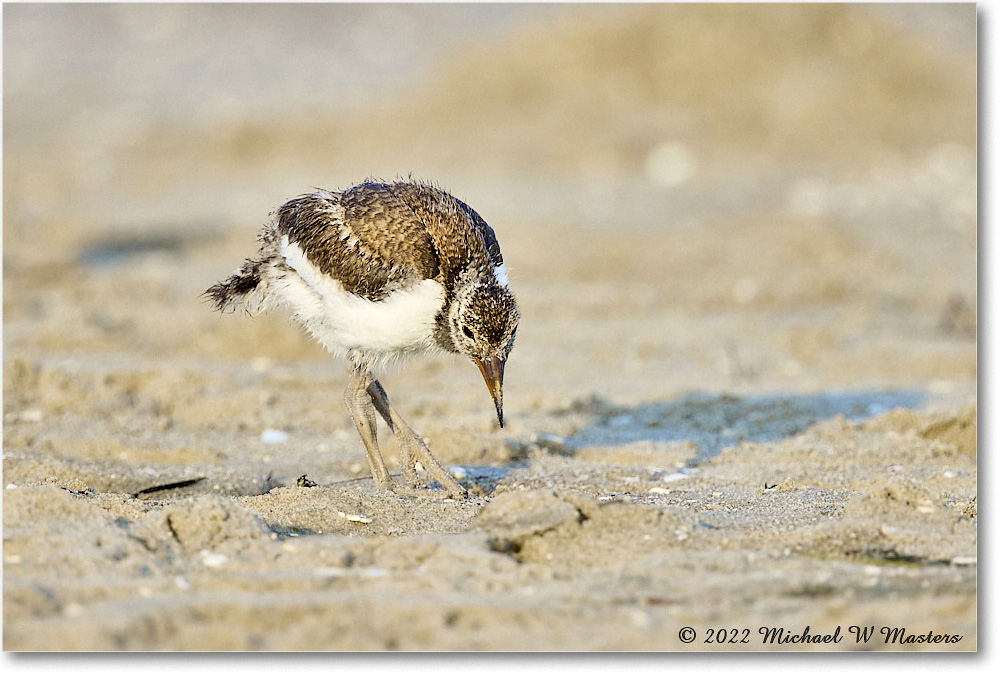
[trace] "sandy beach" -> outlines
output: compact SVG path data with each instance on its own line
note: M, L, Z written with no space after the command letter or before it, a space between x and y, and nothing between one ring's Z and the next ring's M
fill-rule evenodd
M704 651L973 651L977 649L977 265L976 6L404 5L4 5L3 391L3 647L5 651L123 650ZM396 407L468 490L465 501L378 494L343 398L348 371L279 311L254 317L213 313L200 294L255 252L258 228L283 201L316 187L345 188L367 177L413 176L438 183L475 208L497 233L523 318L505 376L503 430L477 369L457 357L437 355L400 365L381 378ZM400 469L393 439L379 428L389 470Z

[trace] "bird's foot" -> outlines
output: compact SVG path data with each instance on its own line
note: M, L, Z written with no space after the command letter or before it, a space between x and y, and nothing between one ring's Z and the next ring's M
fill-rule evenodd
M372 406L381 415L395 435L399 449L403 477L408 486L407 494L436 497L451 496L465 497L469 494L434 457L424 442L398 414L389 402L387 395L379 382L371 378L366 372L357 370L354 388L349 388L350 394L362 391L360 386L367 382L364 390L369 398ZM444 489L440 491L421 487L421 481L416 468L418 463L424 467L431 479L436 480ZM371 444L376 450L369 450L369 457L374 456L377 451L373 432ZM386 475L386 482L379 481L379 489L385 489L388 480ZM404 494L393 484L392 491L398 494ZM366 435L359 425L363 440ZM374 462L373 473L378 478ZM354 401L349 396L349 404Z
M441 492L465 498L469 494L449 472L431 453L424 442L414 434L405 440L401 438L399 445L404 478L411 489L419 490L428 488L421 488L421 482L417 473L416 466L419 461L431 479L437 481L442 487L441 491L431 490L431 492Z

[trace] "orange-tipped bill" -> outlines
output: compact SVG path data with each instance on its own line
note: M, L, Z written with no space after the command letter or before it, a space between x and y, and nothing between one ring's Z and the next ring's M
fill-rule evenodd
M498 358L488 359L484 361L476 358L475 361L481 372L495 404L499 423L501 428L503 427L502 396L502 387L504 367L504 361Z

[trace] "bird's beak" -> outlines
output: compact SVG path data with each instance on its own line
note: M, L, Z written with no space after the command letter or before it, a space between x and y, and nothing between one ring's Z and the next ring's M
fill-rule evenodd
M504 361L498 358L488 359L484 361L476 358L474 359L482 374L495 404L499 423L501 428L503 427L502 396L502 387L504 367Z

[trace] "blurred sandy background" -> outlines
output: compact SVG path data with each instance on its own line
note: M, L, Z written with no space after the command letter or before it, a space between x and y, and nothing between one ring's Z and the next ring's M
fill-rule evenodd
M3 480L4 650L761 649L758 626L827 632L851 625L904 626L909 633L963 634L958 643L906 646L844 641L833 649L976 649L977 114L975 5L9 5L3 7ZM362 449L341 399L347 373L284 316L215 316L198 295L256 250L255 234L271 210L304 191L409 175L437 182L471 205L496 229L524 316L505 380L506 429L496 431L489 398L475 367L444 356L416 362L382 379L398 409L477 496L464 502L430 502L375 495ZM708 627L752 628L750 644L705 645ZM194 486L133 496L148 487L199 478ZM677 640L682 625L699 630L689 646Z

